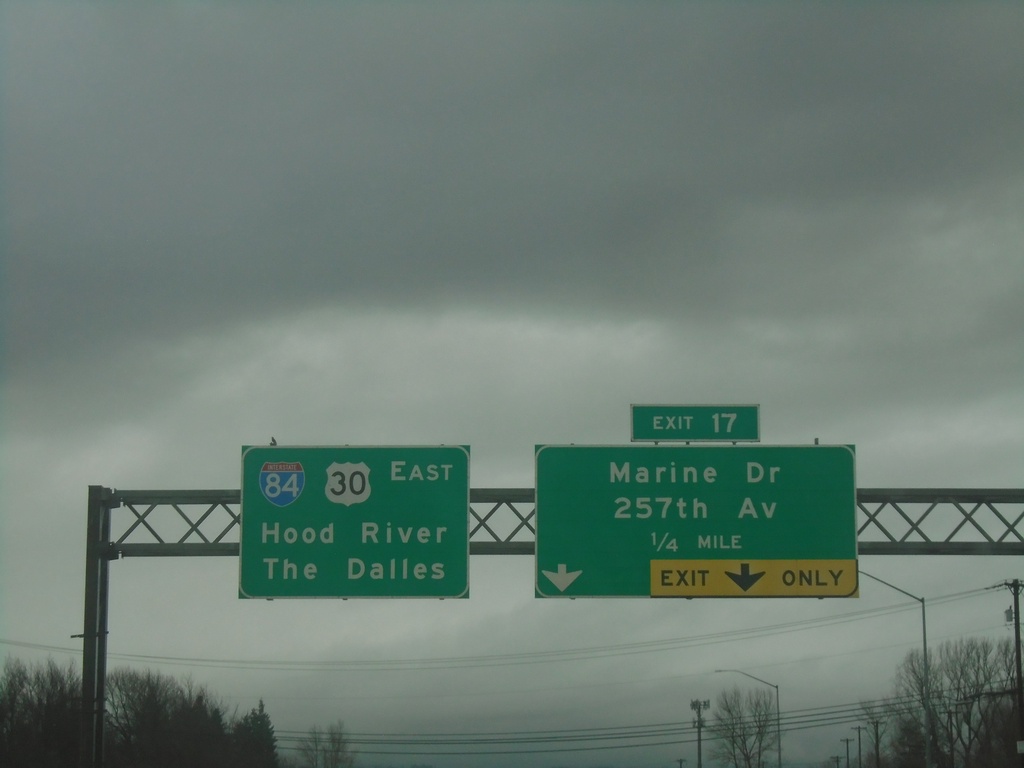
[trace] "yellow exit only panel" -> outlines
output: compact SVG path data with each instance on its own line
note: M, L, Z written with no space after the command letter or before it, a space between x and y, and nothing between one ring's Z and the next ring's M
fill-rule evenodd
M858 572L856 559L738 560L676 560L660 559L651 561L651 597L858 597Z

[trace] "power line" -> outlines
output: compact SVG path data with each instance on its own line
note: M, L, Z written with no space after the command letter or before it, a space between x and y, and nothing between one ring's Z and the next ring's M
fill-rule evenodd
M300 661L266 659L248 660L108 652L109 658L169 665L238 669L252 669L283 671L309 670L321 672L398 671L495 667L575 661L662 652L809 630L889 615L915 609L907 604L897 604L819 618L814 618L759 627L650 641L522 653L443 657L420 659ZM79 653L77 649L0 638L0 644L58 653ZM983 588L932 598L932 604L951 602L987 592L990 588Z
M684 722L661 723L594 728L472 733L349 733L345 735L348 745L360 753L376 755L471 756L596 751L619 749L632 749L696 743L696 727ZM894 697L872 701L793 710L781 714L786 732L840 725L864 721L866 717L865 706L883 707L891 716L912 713L918 705L914 696ZM300 731L275 731L283 749L296 749L306 736ZM712 741L717 738L713 719L708 725L707 740Z

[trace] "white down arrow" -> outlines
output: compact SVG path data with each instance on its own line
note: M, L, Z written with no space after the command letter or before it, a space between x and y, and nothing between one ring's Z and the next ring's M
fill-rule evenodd
M583 570L568 571L565 563L559 563L557 571L541 571L554 585L560 592L564 592L581 574Z

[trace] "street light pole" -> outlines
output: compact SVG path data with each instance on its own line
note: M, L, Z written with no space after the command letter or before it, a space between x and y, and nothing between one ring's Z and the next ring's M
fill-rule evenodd
M717 669L715 673L730 672L734 672L742 675L775 689L776 697L777 753L777 768L781 768L782 764L781 729L781 714L779 690L779 686L738 669Z
M925 768L933 768L932 756L931 735L932 731L930 679L927 638L925 598L914 595L884 580L860 569L859 573L895 590L919 602L921 607L923 657L923 674L924 724Z

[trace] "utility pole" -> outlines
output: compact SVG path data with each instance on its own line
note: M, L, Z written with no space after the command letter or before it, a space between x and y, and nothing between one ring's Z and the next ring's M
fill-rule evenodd
M955 768L955 743L953 729L953 719L955 712L950 709L946 709L947 721L947 731L949 748L950 762L950 767Z
M850 743L854 740L851 738L844 738L839 740L844 742L846 747L846 768L850 768Z
M839 768L839 766L841 758L840 756L832 756L830 759L835 761L836 767L837 768Z
M682 768L683 764L688 761L684 758L680 758L675 761L679 764L679 768Z
M696 714L696 718L693 725L697 728L697 768L703 768L702 763L702 730L704 723L702 716L703 711L710 708L710 700L693 699L690 704L691 708Z
M1020 596L1022 584L1018 578L1004 584L1010 589L1013 595L1013 619L1014 623L1016 682L1015 705L1018 728L1017 734L1018 746L1024 739L1024 685L1022 681L1021 633L1020 626ZM1020 753L1020 765L1024 768L1024 753Z
M875 755L875 768L881 768L880 751L880 742L879 729L882 721L876 719L868 722L873 728Z
M862 759L862 742L861 738L862 732L866 727L858 725L851 728L858 732L857 743L858 741L858 768L863 768Z

